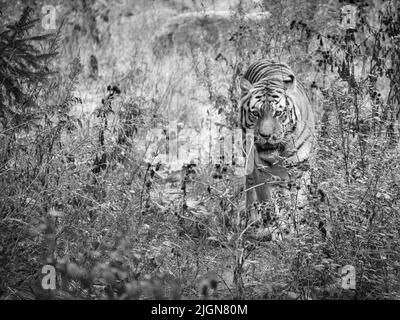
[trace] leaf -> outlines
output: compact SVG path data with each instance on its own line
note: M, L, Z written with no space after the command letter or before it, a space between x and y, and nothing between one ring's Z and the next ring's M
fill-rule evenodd
M50 34L44 34L42 35L33 36L31 37L22 39L20 40L27 41L39 41L46 40L52 36L54 35Z
M84 277L86 275L86 271L74 263L69 263L67 266L67 272L70 277L79 279Z
M168 240L167 240L163 242L163 245L168 247L173 248L175 247L176 248L182 249L182 247L177 244L172 242Z
M209 237L207 237L206 240L208 241L212 241L219 242L218 238L213 236Z
M291 299L296 300L299 298L299 295L294 292L287 292L287 296Z
M158 266L162 265L163 261L163 255L161 254L157 254L154 258L155 261Z
M313 266L315 270L319 271L323 271L325 268L325 266L321 264L317 264L319 265L315 265Z
M51 209L50 210L48 214L51 216L56 217L60 217L64 216L64 213L56 210L53 208Z

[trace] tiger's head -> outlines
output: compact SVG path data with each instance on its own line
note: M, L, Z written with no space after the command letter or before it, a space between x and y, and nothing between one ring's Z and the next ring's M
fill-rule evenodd
M265 78L253 84L250 83L247 79L243 78L241 82L242 97L240 102L241 110L241 125L244 130L250 129L254 129L254 143L260 155L265 154L279 154L283 152L290 138L291 134L295 131L298 115L296 114L295 103L291 96L295 88L295 79L293 74L278 75Z

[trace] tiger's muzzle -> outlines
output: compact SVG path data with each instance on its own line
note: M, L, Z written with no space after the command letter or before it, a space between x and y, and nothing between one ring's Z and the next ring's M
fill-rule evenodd
M284 144L280 142L276 143L271 143L270 140L267 140L261 136L257 135L254 142L258 154L261 160L265 162L269 165L273 165L275 161L279 158L279 155L283 153L285 148Z

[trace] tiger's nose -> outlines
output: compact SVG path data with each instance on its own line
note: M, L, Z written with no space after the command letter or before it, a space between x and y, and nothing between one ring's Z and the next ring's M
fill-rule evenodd
M265 134L261 132L259 133L261 137L267 140L269 140L271 136L271 134Z
M263 134L260 132L261 137L268 141L269 142L273 142L279 140L279 136L276 134Z

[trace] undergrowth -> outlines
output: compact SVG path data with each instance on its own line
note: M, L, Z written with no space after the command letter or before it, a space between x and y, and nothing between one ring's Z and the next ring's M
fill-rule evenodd
M152 33L164 11L131 34L138 43L132 57L126 58L113 50L118 41L109 36L116 28L129 29L129 15L107 10L95 2L84 10L88 25L72 22L52 35L33 36L36 22L27 8L19 20L9 26L1 25L0 40L1 75L0 106L0 187L0 297L7 299L198 299L356 299L399 298L399 241L399 213L398 76L398 19L396 3L366 7L359 2L359 23L355 30L333 29L341 6L311 1L266 1L256 9L269 10L272 18L264 24L246 26L245 7L240 5L230 13L236 20L228 36L233 49L227 54L189 47L160 61L150 53L152 46L144 35ZM289 62L310 90L319 123L315 149L310 160L310 178L306 190L308 200L297 218L305 223L282 239L250 236L255 226L243 209L243 177L234 172L238 167L222 157L217 164L186 164L179 170L160 161L159 155L168 152L168 125L172 119L178 122L180 129L209 129L212 135L236 128L239 97L238 82L249 64L259 58L272 58ZM55 266L57 290L43 290L44 265ZM341 281L347 265L355 269L356 287L350 290ZM150 142L148 131L157 127L161 140L156 149ZM217 120L222 124L217 131L196 122L201 115L205 122ZM92 110L88 110L80 90L91 90ZM106 15L124 21L125 25L108 25ZM79 1L66 10L79 16ZM379 18L373 24L367 17L371 11ZM79 41L84 41L88 46L78 54ZM153 7L142 4L144 11L152 13ZM249 42L259 49L250 51ZM69 38L59 38L64 31Z

